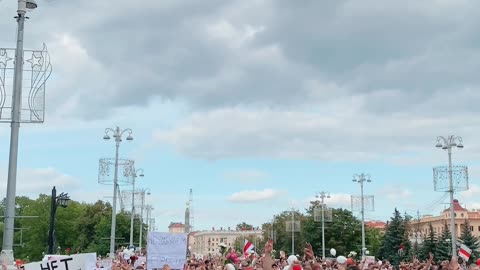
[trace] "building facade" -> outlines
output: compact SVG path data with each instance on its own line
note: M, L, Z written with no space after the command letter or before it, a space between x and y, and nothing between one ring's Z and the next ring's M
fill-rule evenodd
M451 232L452 230L450 224L450 207L441 212L439 216L426 215L416 220L412 220L410 239L413 242L417 241L419 243L423 242L424 238L429 235L429 226L431 224L436 235L440 235L446 223ZM461 234L462 230L465 226L465 221L468 220L470 230L474 236L480 236L480 209L475 209L469 210L461 206L458 200L454 200L455 225L454 230L458 238Z
M382 221L374 220L376 221L367 221L365 222L365 226L372 229L376 229L383 233L387 230L386 229L387 223Z
M181 223L177 222L173 222L169 225L168 230L169 228L169 233L185 233L185 225Z
M198 231L191 234L193 239L191 247L192 254L199 255L210 255L217 254L219 249L219 245L222 244L226 245L228 247L234 247L237 238L242 237L253 236L258 239L262 239L263 235L263 231L258 228L251 230L246 231L238 230L225 229L215 230L213 227L212 230L206 231Z

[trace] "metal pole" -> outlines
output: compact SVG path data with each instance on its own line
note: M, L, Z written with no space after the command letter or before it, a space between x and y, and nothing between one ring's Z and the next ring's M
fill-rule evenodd
M12 104L11 129L9 161L7 187L3 238L2 250L2 254L5 260L8 260L8 263L12 263L14 259L13 253L14 231L14 225L16 198L16 186L17 170L18 150L19 132L21 117L22 89L24 54L23 47L24 25L26 10L26 0L19 0L18 3L17 17L16 17L18 26L17 33L17 38L14 75Z
M455 257L457 256L456 251L456 245L457 231L455 225L455 221L454 200L454 192L453 183L452 152L452 146L450 141L447 142L448 150L448 159L449 165L448 163L449 177L449 182L450 204L450 219L452 248L452 256Z
M146 206L147 214L147 223L148 231L152 231L150 230L149 219L150 221L151 206L149 205Z
M294 235L295 229L294 214L294 210L292 207L292 255L296 254L295 253L294 251L295 233Z
M54 186L52 190L51 199L51 204L50 219L50 223L48 239L48 254L53 254L54 250L54 244L55 218L57 208L56 199L56 187Z
M360 178L361 192L361 212L362 222L361 226L362 232L362 261L365 257L365 252L366 248L365 239L365 226L364 207L364 190L363 186L365 179L365 178L362 174Z
M142 199L141 203L141 207L140 224L140 231L139 248L140 253L142 249L143 227L143 212L144 208L145 194L146 193L145 190L142 190L142 192L141 199Z
M117 126L114 134L116 145L115 157L114 180L114 189L113 194L112 213L111 229L110 248L110 258L114 258L115 256L115 244L116 222L116 208L117 200L118 178L118 167L119 151L119 147L121 140L120 130Z
M132 200L131 215L130 234L130 246L132 246L134 245L133 240L134 221L135 207L135 186L136 176L137 178L136 171L134 175L133 174L132 192Z
M324 221L324 202L325 194L322 193L321 200L322 198L322 258L324 261L325 257L325 238Z

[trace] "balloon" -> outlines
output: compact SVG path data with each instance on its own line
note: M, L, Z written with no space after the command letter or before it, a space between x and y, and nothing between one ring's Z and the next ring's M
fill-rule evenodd
M480 266L480 259L477 259L477 260L476 264Z
M298 258L294 255L290 255L287 260L288 264L289 265L293 265L294 262L298 260Z
M348 258L347 261L347 265L353 265L353 263L354 263L352 258Z
M336 251L333 247L330 251L330 253L332 256L336 256Z

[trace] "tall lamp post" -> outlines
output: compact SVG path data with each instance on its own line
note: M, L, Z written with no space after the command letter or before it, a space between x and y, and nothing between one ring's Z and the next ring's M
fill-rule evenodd
M449 188L448 192L450 193L450 220L451 240L452 256L456 257L456 246L457 232L455 226L454 196L453 176L452 159L452 148L456 147L461 149L465 146L462 145L463 140L460 136L451 135L447 137L439 136L437 138L437 142L436 147L447 151L448 155L448 168Z
M321 200L321 206L322 214L321 218L322 226L322 259L325 259L325 208L325 204L324 202L325 198L330 198L330 195L327 193L322 191L318 195L317 193L317 198L320 198Z
M55 219L56 213L58 206L60 206L64 208L66 208L70 199L68 195L68 193L64 193L62 192L61 194L57 196L56 193L56 187L54 186L52 190L51 199L50 223L50 225L48 239L48 254L54 254L54 245L55 223Z
M145 196L151 194L149 189L142 189L141 191L140 189L141 202L141 206L140 225L140 231L139 248L140 253L142 249L143 231L143 211L145 207Z
M357 174L353 176L353 182L357 182L360 184L361 190L361 216L362 222L361 226L362 234L362 252L361 250L363 260L365 257L366 246L365 239L365 216L364 195L364 182L371 182L370 176L362 173L363 174Z
M14 259L13 253L14 231L15 206L16 192L17 165L18 155L19 130L21 119L22 89L24 54L23 46L24 26L26 12L37 8L37 3L33 0L18 0L18 7L16 19L17 21L17 36L15 57L14 76L13 89L12 106L11 125L10 148L6 200L2 251L2 259L12 263Z
M137 176L144 177L144 171L143 169L139 169L134 171L132 177L133 177L132 188L132 204L131 213L130 240L130 246L134 246L133 239L134 224L135 206L135 184Z
M109 128L105 128L105 134L103 138L105 141L110 139L109 133L111 133L115 140L116 149L115 154L114 184L113 182L114 189L113 193L112 214L111 228L110 245L110 258L115 258L115 241L116 219L116 211L118 183L118 170L119 148L120 144L122 141L122 136L127 133L126 141L132 141L133 139L132 132L129 128L122 130L117 126L115 129Z

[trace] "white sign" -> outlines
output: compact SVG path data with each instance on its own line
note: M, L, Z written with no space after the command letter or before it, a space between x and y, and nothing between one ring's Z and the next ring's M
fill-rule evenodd
M34 262L23 265L24 270L94 270L97 268L96 265L97 258L96 257L96 253L84 253L86 254L64 255L49 255L45 256L41 262Z
M183 269L186 262L187 244L187 234L177 234L157 232L149 232L147 242L147 265L148 269L154 269L156 268L161 269L167 263L173 270L178 269Z

